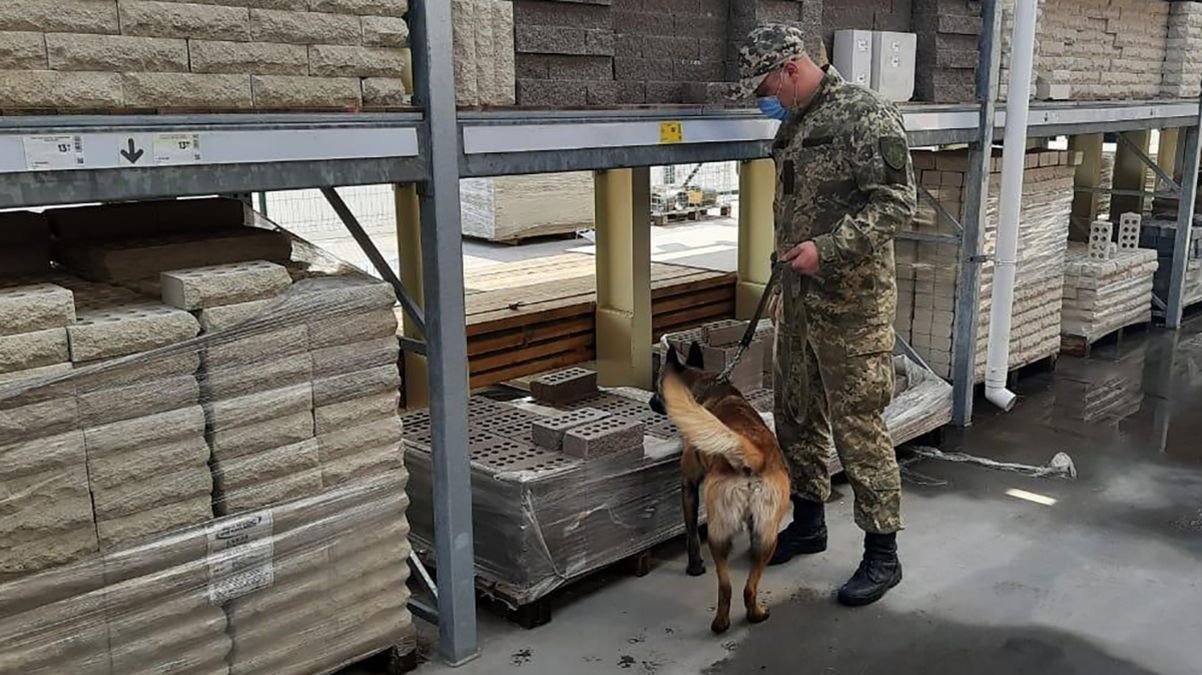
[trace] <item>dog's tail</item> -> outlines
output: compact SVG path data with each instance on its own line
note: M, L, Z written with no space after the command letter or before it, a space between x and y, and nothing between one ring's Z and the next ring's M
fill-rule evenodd
M668 376L662 381L663 399L668 415L691 445L703 454L722 456L734 468L741 469L747 466L747 439L735 432L699 403L685 384L677 377Z

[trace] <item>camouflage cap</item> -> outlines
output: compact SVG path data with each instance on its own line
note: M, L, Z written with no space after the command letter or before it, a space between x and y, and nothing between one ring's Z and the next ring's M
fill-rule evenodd
M752 95L766 76L791 59L806 54L804 34L798 27L782 23L767 23L759 25L751 31L739 52L739 70L740 80L734 98L745 99Z

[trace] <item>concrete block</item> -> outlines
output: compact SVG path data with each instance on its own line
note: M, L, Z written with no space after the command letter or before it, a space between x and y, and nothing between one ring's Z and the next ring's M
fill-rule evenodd
M327 434L322 434L317 438L322 463L354 453L362 448L376 448L399 444L402 439L402 423L398 416L394 415L366 424L348 428Z
M191 73L228 74L253 73L267 75L308 75L308 48L303 45L256 42L242 42L223 40L194 40L188 41L188 54Z
M713 322L703 326L704 343L714 347L720 347L734 344L740 341L745 334L748 322L736 320L725 320L717 322Z
M361 478L380 475L381 472L403 470L404 449L402 444L397 443L389 445L362 450L349 455L322 462L321 468L322 484L324 489L345 485Z
M356 45L361 43L363 33L360 19L355 16L318 12L307 12L251 8L250 13L250 38L256 41L291 44L335 44Z
M189 56L187 40L158 37L138 37L127 35L89 35L83 34L49 33L44 38L48 54L49 68L53 70L72 71L120 72L125 71L150 72L188 72Z
M232 398L289 387L303 383L307 386L313 376L312 361L308 353L303 352L259 363L232 364L203 368L198 375L201 391L205 402L216 402Z
M72 371L72 364L64 363L0 374L0 408L12 408L54 399L73 397L76 391L77 382L68 376Z
M155 2L136 0L123 0L119 3L121 31L124 35L185 38L247 40L249 36L249 17L247 8L229 7L207 4L185 4L173 2Z
M173 504L157 506L151 510L133 515L114 519L97 519L96 526L101 552L107 552L126 547L153 536L169 532L177 529L200 524L212 519L213 515L211 495L204 495Z
M308 344L310 349L314 350L363 342L388 337L395 337L397 333L397 324L396 313L390 308L373 310L366 313L343 313L341 309L321 311L318 318L308 323Z
M1141 215L1137 213L1124 213L1120 215L1118 246L1120 250L1134 250L1139 248L1139 237L1142 225L1141 226L1142 219Z
M564 453L582 459L590 459L627 452L641 452L643 443L644 427L642 423L629 421L619 417L612 417L599 420L567 431L563 437L562 449Z
M285 267L270 262L257 260L241 263L170 271L161 273L162 299L166 304L183 309L192 310L241 303L275 297L287 291L293 282Z
M82 464L85 460L84 434L80 431L70 431L65 433L19 442L6 442L0 446L0 453L4 458L4 465L0 472L0 477L6 486L9 480L27 476L67 471Z
M316 407L314 411L316 434L321 435L331 433L345 428L362 424L371 420L397 414L399 403L399 390L389 390L378 394L350 399L342 402Z
M90 456L124 452L132 448L147 448L189 439L203 434L205 430L205 417L203 407L194 406L84 429L85 440Z
M6 336L66 327L75 321L74 295L63 287L49 283L39 283L0 287L0 335Z
M363 104L367 107L393 107L407 105L411 102L411 96L403 78L388 78L372 77L362 79L362 86Z
M210 343L201 343L201 356L203 367L213 369L252 364L262 359L265 354L275 358L281 358L306 351L308 344L308 332L304 324L291 325L286 322L281 323L287 327L267 333L237 333L237 339L227 339L235 334L220 335ZM258 326L260 318L254 320Z
M35 541L70 531L89 524L93 521L91 499L88 488L86 466L82 461L61 468L19 477L7 476L3 484L3 500L6 515L0 522L0 546L8 546Z
M173 609L179 601L144 606L134 611L132 618L153 628L130 629L128 638L112 638L114 622L110 622L110 653L114 672L122 672L131 675L151 675L167 665L198 675L227 675L226 657L233 643L226 633L226 617L219 607L204 607L186 613Z
M401 382L399 370L395 363L385 366L328 377L315 379L313 383L313 401L315 407L326 406L351 399L399 389Z
M81 426L93 427L174 410L194 407L200 400L200 388L195 377L188 374L150 381L143 381L123 386L78 394L78 408Z
M9 0L0 4L0 30L52 32L107 33L115 34L119 32L118 16L116 4L107 0Z
M539 377L531 382L531 394L539 401L553 405L559 405L572 403L597 393L597 372L579 368L570 368Z
M11 71L5 73L4 87L0 88L0 106L12 109L103 108L118 108L124 105L121 75L114 73L92 73L45 71ZM4 269L19 273L45 271L49 267L40 261L25 260L24 255L11 257L4 255L0 260L4 260ZM15 268L16 263L27 265L24 270ZM6 3L0 11L9 9Z
M399 16L366 16L362 17L363 39L365 45L381 47L409 47L409 33L408 24Z
M300 442L277 448L273 448L230 459L216 460L212 463L215 489L224 492L228 492L242 488L252 489L257 485L270 480L319 469L318 441L313 437Z
M97 532L94 523L87 522L61 532L34 539L7 539L0 541L0 576L10 576L17 577L70 564L90 557L98 551Z
M159 507L203 497L207 498L212 494L214 486L213 476L207 465L202 463L198 465L179 465L174 471L148 479L130 480L108 487L92 484L92 496L96 518L103 520L115 519L133 515Z
M312 11L340 14L369 15L373 14L400 17L406 14L409 8L409 0L310 0L309 6Z
M203 402L209 432L220 433L298 413L304 413L310 416L313 407L312 384L306 381L298 384L226 399L210 399Z
M374 47L331 45L314 45L309 48L310 74L322 77L382 77L403 78L408 68L407 60L400 49L387 47Z
M0 335L0 374L9 373L60 364L70 359L67 342L67 331L61 327L12 335Z
M68 673L84 675L111 675L107 627L103 620L105 609L103 594L92 592L79 597L68 598L8 616L0 620L0 634L7 648L0 655L0 672L18 674L35 674Z
M221 461L272 448L285 446L306 440L314 436L313 417L312 412L298 412L250 425L213 430L206 434L214 458Z
M330 376L342 373L364 370L396 364L399 358L399 344L394 335L382 338L338 346L316 349L311 352L314 377Z
M103 358L121 356L150 350L191 339L199 333L199 326L194 317L187 312L156 303L126 304L103 309L77 311L77 324L67 328L70 347L70 360L76 363L83 363Z
M165 378L181 375L195 376L200 366L200 354L195 351L189 350L171 354L149 356L145 353L99 360L80 365L74 368L71 381L79 392L84 393L94 392L100 390L142 384Z
M1105 260L1110 258L1110 247L1113 231L1113 224L1108 221L1095 221L1091 224L1088 248L1088 254L1090 259L1099 260Z
M0 439L7 443L60 434L78 428L79 419L77 403L74 397L53 399L6 408L0 405Z
M210 450L201 431L191 436L148 447L131 444L120 450L100 453L89 447L88 464L89 480L93 490L116 489L124 485L131 485L143 481L149 482L170 474L179 467L205 467L210 457Z
M577 410L554 417L537 420L532 424L531 438L535 445L551 450L561 450L564 434L569 430L610 417L608 413L592 408L582 408Z
M172 73L140 73L132 72L121 74L121 86L124 107L164 109L192 108L247 109L253 107L250 77L243 75Z
M282 298L272 298L228 305L201 309L196 315L200 325L202 333L212 333L234 328L240 324L254 320L256 325L261 321L267 321L277 316L282 316L286 313L282 310L287 306L288 300L286 296Z
M259 509L318 494L322 489L322 475L320 469L314 467L276 478L264 480L255 484L216 492L214 496L214 508L217 514L223 516Z

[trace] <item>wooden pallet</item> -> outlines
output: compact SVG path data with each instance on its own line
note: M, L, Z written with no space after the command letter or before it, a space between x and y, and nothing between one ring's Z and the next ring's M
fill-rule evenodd
M1140 321L1123 326L1103 335L1090 339L1083 336L1061 335L1061 353L1082 358L1089 358L1095 345L1115 344L1117 346L1121 346L1123 338L1129 333L1146 331L1151 325L1149 321Z
M709 216L710 211L717 209L719 213L718 217L729 217L732 212L732 207L728 205L717 205L719 206L702 207L661 213L652 215L652 223L657 226L665 226L671 221L687 220L698 221Z
M418 652L415 644L404 646L392 646L358 661L339 671L350 669L357 673L361 673L365 675L402 675L415 671L419 664Z
M534 260L486 266L465 275L469 369L471 387L476 388L595 359L596 300L595 257L583 254L567 254ZM710 321L734 317L735 275L673 264L652 263L653 340L664 332L694 327Z

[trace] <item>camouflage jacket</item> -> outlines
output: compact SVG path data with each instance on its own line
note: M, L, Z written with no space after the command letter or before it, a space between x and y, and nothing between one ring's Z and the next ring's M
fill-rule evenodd
M772 148L777 171L775 210L776 246L778 256L801 242L813 239L820 253L820 270L811 278L787 271L783 277L785 324L820 322L824 327L855 329L842 337L861 338L867 351L891 350L897 297L893 244L894 234L913 217L916 207L915 183L902 117L896 106L866 88L848 83L830 66L810 106L781 125Z

